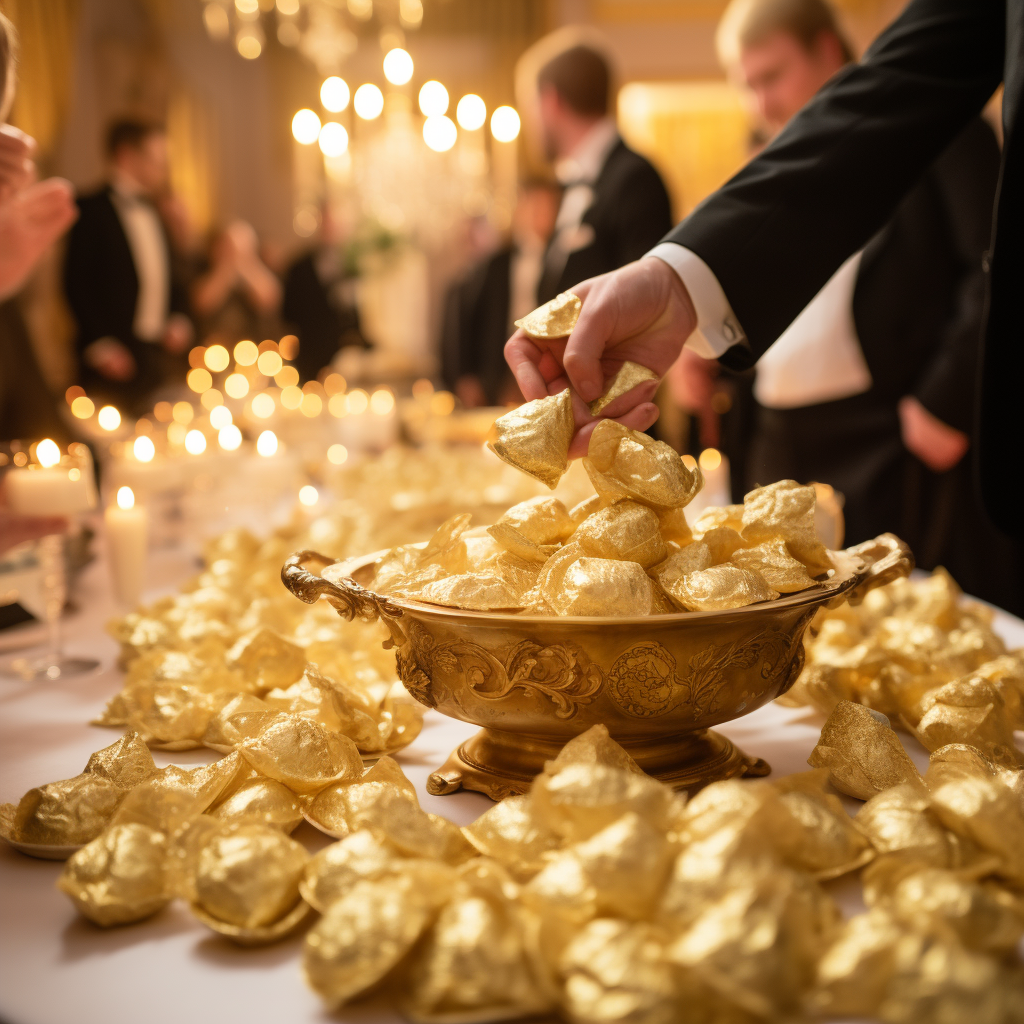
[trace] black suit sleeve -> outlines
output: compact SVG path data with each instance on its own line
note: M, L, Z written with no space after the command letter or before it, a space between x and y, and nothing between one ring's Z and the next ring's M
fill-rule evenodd
M986 102L1002 80L1005 39L1005 0L913 0L902 15L875 43L860 64L841 71L763 152L665 238L689 248L703 258L715 274L747 335L751 352L730 351L734 363L750 363L778 338L848 256L859 249L888 220L903 195Z
M659 242L672 223L670 201L667 191L658 173L651 165L645 161L638 164L629 176L616 199L614 208L615 228L615 265L620 267L641 257Z
M999 172L1000 156L995 137L988 125L978 119L943 156L935 167L934 184L944 212L951 250L960 263L961 273L957 286L954 312L937 341L935 353L925 366L914 388L914 394L929 411L948 424L966 433L972 430L986 288L982 259L991 242L992 211Z

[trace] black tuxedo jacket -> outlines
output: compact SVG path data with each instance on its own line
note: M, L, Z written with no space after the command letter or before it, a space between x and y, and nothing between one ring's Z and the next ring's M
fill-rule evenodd
M1024 125L1021 110L1024 93L1024 0L915 0L879 38L860 63L845 69L795 118L770 146L666 237L701 255L717 276L745 332L746 344L732 347L722 361L737 367L749 365L775 340L842 263L880 229L912 186L1003 83L1004 145L993 241L983 267L988 277L988 312L981 372L979 460L982 491L988 510L999 527L1017 536L1024 535L1024 476L1019 467L1024 431L1019 392L1024 373L1024 329L1018 307L1024 272Z
M873 379L871 394L877 403L894 410L901 397L912 393L935 416L965 433L971 433L977 409L976 390L963 382L976 380L984 312L985 278L983 260L990 241L992 212L998 180L1000 153L994 132L982 118L974 118L903 199L891 220L867 243L862 256L853 299L853 312L858 338Z
M562 267L546 268L538 287L538 302L543 303L585 279L614 270L642 256L659 241L672 224L669 196L658 172L645 158L631 150L620 139L612 149L593 187L595 195L593 203L583 216L581 224L589 226L591 237L589 244L570 253Z

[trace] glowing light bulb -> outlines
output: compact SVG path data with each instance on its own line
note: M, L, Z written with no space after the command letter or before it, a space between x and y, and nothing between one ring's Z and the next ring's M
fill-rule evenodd
M329 447L327 453L327 457L330 462L335 465L340 465L347 461L348 455L348 450L344 445L338 444L334 444Z
M345 80L337 76L329 76L322 84L320 91L320 99L323 106L326 110L335 113L345 110L350 101L350 90Z
M206 349L204 356L204 361L207 368L212 372L220 372L226 369L230 362L230 355L226 347L219 344L215 344Z
M128 486L121 486L116 493L116 503L118 507L123 510L129 510L135 507L135 497L132 488Z
M278 440L276 434L270 430L265 430L257 437L256 448L258 454L265 457L269 457L275 455L278 450Z
M113 406L108 405L100 408L97 418L100 427L107 431L114 431L120 426L121 418L119 411Z
M39 442L36 448L36 458L40 465L46 468L51 468L59 463L61 458L61 453L57 444L51 439L47 438Z
M407 51L399 46L387 52L383 60L383 70L386 78L392 85L404 85L411 80L414 69L413 59Z
M228 451L233 451L238 449L242 442L242 436L241 432L237 426L233 424L228 424L219 430L218 435L218 442L221 448Z
M467 94L460 99L456 109L456 115L459 126L466 130L472 131L480 129L486 121L486 106L482 98L475 94Z
M246 366L253 365L257 361L259 353L257 345L252 340L241 340L234 347L233 354L236 362L242 366Z
M308 108L302 108L294 115L291 126L294 139L302 145L311 145L317 141L321 127L320 117L312 110Z
M201 454L206 451L207 441L205 434L201 431L197 429L192 429L187 432L184 440L184 445L188 453L195 455Z
M300 502L305 506L310 507L316 505L319 499L319 495L317 489L311 485L305 485L300 489L298 497Z
M446 152L454 146L457 138L457 130L453 121L445 115L429 116L424 122L422 130L423 138L428 147L435 152Z
M339 157L347 151L349 143L348 131L340 123L332 121L323 125L318 137L319 147L324 155L328 157Z
M154 441L149 437L144 435L136 438L133 444L133 454L136 460L143 463L147 463L153 460L156 451Z
M210 411L209 419L211 426L218 431L233 423L233 417L231 411L225 405L220 405Z
M498 106L492 113L490 123L491 132L496 141L508 143L516 139L519 134L521 124L518 112L512 106Z
M421 86L418 96L419 109L426 116L437 116L446 114L449 106L449 94L443 84L435 80L431 80Z
M377 86L371 83L367 83L362 85L357 89L353 99L353 103L356 114L361 118L367 120L376 119L383 112L383 94Z

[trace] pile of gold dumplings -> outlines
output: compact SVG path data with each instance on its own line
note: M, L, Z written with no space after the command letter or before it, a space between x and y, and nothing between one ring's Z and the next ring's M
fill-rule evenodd
M711 784L690 800L648 777L599 725L567 744L523 796L506 798L465 829L423 811L399 766L386 755L364 773L353 745L326 787L323 774L295 772L283 783L265 775L256 747L248 746L205 768L155 770L147 748L133 735L93 757L84 775L108 779L125 790L101 832L68 860L58 884L85 916L104 927L141 920L180 897L206 926L245 946L277 941L313 921L304 939L303 970L309 985L334 1009L371 991L387 991L408 1020L481 1022L556 1013L574 1024L692 1021L743 1024L866 1017L892 1024L1017 1024L1024 1019L1024 970L1017 952L1024 930L1024 771L999 766L969 744L950 744L934 752L922 777L878 712L843 700L836 706L810 759L816 770L770 782L733 780ZM826 883L860 869L865 910L844 921ZM340 839L313 856L287 835L303 813ZM17 810L28 821L45 804L32 791ZM866 800L851 819L836 791Z
M1014 743L1014 730L1024 730L1024 649L1010 652L992 629L993 612L988 606L965 600L950 575L940 568L925 580L900 580L868 594L862 604L819 612L805 641L807 664L796 684L779 702L792 705L811 705L829 715L839 701L853 701L886 715L895 727L908 731L930 752L952 743L971 744L999 766L1024 767L1024 756Z
M284 713L311 721L327 731L352 738L362 753L374 756L406 746L420 730L421 711L397 681L393 654L381 649L387 634L382 626L343 621L327 604L303 605L280 584L280 566L294 550L313 547L335 558L361 554L413 537L426 538L453 512L452 489L486 521L492 521L508 503L538 493L539 486L476 447L397 449L337 472L332 485L345 496L326 515L279 530L262 542L243 530L229 531L207 545L204 554L205 569L179 592L112 623L109 629L122 646L121 666L127 671L123 688L95 724L133 729L151 747L174 751L205 745L223 753L235 748L224 723L241 708L249 714Z
M741 505L706 509L690 527L683 510L704 484L698 467L690 470L676 452L667 445L606 418L594 429L584 466L597 492L570 510L557 497L534 497L511 507L493 526L470 529L471 514L455 515L440 527L424 548L408 544L391 550L377 564L373 588L388 595L470 610L498 610L550 616L644 615L737 608L806 589L835 568L814 530L815 489L786 480L750 491Z

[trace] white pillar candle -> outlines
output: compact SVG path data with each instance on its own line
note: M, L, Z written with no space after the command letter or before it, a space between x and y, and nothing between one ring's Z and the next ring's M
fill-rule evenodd
M95 506L95 487L90 472L75 466L69 468L60 465L61 453L55 442L47 438L37 444L36 455L39 463L9 470L5 478L5 488L8 504L12 511L25 515L46 516L67 516L86 511Z
M108 507L104 513L108 554L115 594L121 603L133 607L139 603L144 581L148 531L148 517L144 508L135 506L134 495L130 487L121 487L117 492L116 503Z

